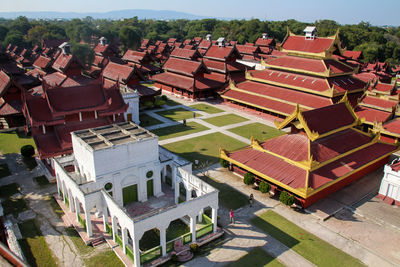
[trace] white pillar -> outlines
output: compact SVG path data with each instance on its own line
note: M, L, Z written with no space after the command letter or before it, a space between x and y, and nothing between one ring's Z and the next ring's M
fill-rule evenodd
M174 166L171 167L172 171L172 177L171 177L173 185L175 183L177 183L177 168Z
M124 228L122 230L122 245L123 253L127 254L126 253L126 245L128 241L127 234L127 230L128 229Z
M84 210L85 214L86 228L86 230L88 237L91 237L92 235L92 228L90 215L90 211L86 205Z
M186 201L189 201L191 198L191 191L188 186L186 189Z
M133 249L134 259L134 263L135 267L139 267L141 266L140 259L139 242L139 238L135 235L134 234L133 241Z
M190 216L190 230L192 234L192 242L195 242L196 240L196 216L194 215L195 216Z
M177 181L174 185L174 190L175 204L178 204L179 202L179 193L180 195L179 190L179 184Z
M199 212L198 217L198 222L201 223L202 221L203 210L202 208Z
M68 190L69 206L70 212L74 212L73 197L69 190Z
M63 197L63 202L66 203L66 195L67 193L65 188L64 183L62 183L62 187Z
M213 233L216 233L217 229L217 221L218 217L217 212L218 214L218 209L214 208L212 208L212 217L213 229Z
M106 224L108 223L108 214L107 207L104 206L103 209L103 223L104 231L107 232L107 228Z
M116 235L117 231L116 221L115 217L112 217L112 230L113 240L115 243L116 239Z
M78 223L79 221L80 205L80 202L75 199L75 209L76 219Z
M167 252L166 251L166 228L162 228L158 230L160 230L160 242L162 250L162 256L165 256Z

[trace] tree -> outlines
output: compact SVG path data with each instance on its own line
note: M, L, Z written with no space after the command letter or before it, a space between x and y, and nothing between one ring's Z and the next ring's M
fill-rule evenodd
M3 45L6 46L11 43L11 44L16 45L20 47L25 46L24 39L22 33L21 33L17 31L9 31L4 40Z
M124 50L131 49L135 50L140 46L141 38L138 29L132 26L125 26L120 29L119 36L119 38L123 46Z
M40 25L38 25L28 30L28 32L26 36L26 41L30 42L33 45L39 45L47 32L47 30L44 26Z
M0 25L0 41L4 41L5 38L8 32L9 31L7 27Z
M247 185L253 184L255 179L253 174L248 172L248 174L247 172L244 176L244 178L243 182Z
M89 65L93 62L95 56L94 51L89 45L85 44L74 43L72 46L72 54L83 64L88 66Z

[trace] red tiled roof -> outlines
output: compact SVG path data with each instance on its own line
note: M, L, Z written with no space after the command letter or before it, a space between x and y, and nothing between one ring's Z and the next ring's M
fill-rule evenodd
M162 91L158 90L157 91L149 87L141 85L135 85L130 87L131 88L138 91L140 97L145 96L153 96L161 94L161 92Z
M226 63L221 61L213 60L205 58L206 59L203 59L204 64L206 65L208 69L224 73L229 72L241 71L245 71L246 67L246 66L238 62L226 62Z
M176 48L171 52L170 56L173 57L188 59L191 59L201 57L201 56L197 50L192 50L180 48Z
M220 47L216 45L214 45L209 48L204 56L204 57L217 59L222 60L226 60L230 55L236 51L238 58L240 58L239 54L236 48L234 47L229 46L227 47Z
M20 100L16 100L7 102L1 101L2 102L3 102L1 106L0 104L0 115L3 116L19 114L21 114L22 110L22 104ZM2 100L1 98L0 100Z
M380 79L378 78L380 77L375 74L371 72L361 72L359 73L354 74L355 77L365 82L369 82L372 81Z
M329 86L334 88L337 92L343 92L347 91L349 92L357 90L362 89L366 86L366 83L349 75L348 75L343 76L331 77L327 78L329 85Z
M204 39L199 43L198 48L208 49L212 44L212 42L208 41L205 39Z
M122 59L126 61L129 61L137 63L141 63L144 58L148 57L148 56L147 52L141 52L128 49L123 56Z
M52 60L51 58L45 57L41 55L34 61L33 66L37 68L44 69L49 68L51 64Z
M396 118L392 120L385 123L383 126L385 130L396 134L400 134L400 118Z
M377 97L371 96L365 96L362 100L362 104L372 105L373 106L380 107L386 109L391 109L395 107L398 103L398 101L385 99Z
M345 103L340 103L328 106L303 112L302 115L308 126L310 130L322 134L327 133L333 130L348 126L354 123L356 119L353 116L350 111L347 107Z
M11 79L4 71L0 71L0 97L2 97L5 93L6 91L9 87L11 83Z
M135 69L132 67L128 65L123 65L112 62L109 62L103 71L103 76L106 78L116 81L118 80L124 83L127 83L128 81L134 73Z
M379 82L372 88L378 91L384 92L388 92L392 91L395 87L395 84L391 84L381 83Z
M240 45L236 45L236 47L240 54L245 54L252 55L256 53L260 53L262 51L256 46Z
M0 69L6 73L10 75L21 74L25 73L24 72L24 70L18 67L16 63L14 62L9 62L5 63L0 63Z
M275 44L275 40L276 39L272 38L265 39L261 37L256 40L255 45L260 46L274 46Z
M42 48L57 48L62 44L69 41L69 39L43 39L42 42Z
M53 64L53 68L59 71L63 71L68 68L70 64L71 64L73 59L73 55L71 54L65 54L61 53L57 58Z
M193 90L193 85L194 79L191 77L189 77L177 74L170 72L165 72L163 73L157 74L152 76L152 79L156 82L158 82L179 88L191 91Z
M354 60L359 60L361 58L362 52L363 51L354 51L346 50L343 52L343 56L348 57L346 58L350 58Z
M165 63L162 68L168 71L179 73L186 75L191 76L195 75L200 69L201 66L205 66L200 62L196 61L186 60L178 58L170 57Z
M105 60L105 58L103 56L95 55L94 60L92 64L98 66L103 64Z
M94 52L97 54L103 54L109 47L109 45L108 44L104 45L101 45L100 41L96 46L95 45Z
M149 44L149 39L143 39L141 43L141 47L147 47Z
M43 80L48 84L51 86L58 86L62 84L64 82L67 77L63 74L59 72L56 72L49 74L43 77Z
M390 112L379 110L372 108L361 106L357 106L354 110L356 114L360 119L363 118L368 122L370 123L374 123L374 121L380 122L384 122L388 121L391 117L392 116L392 112Z
M329 48L333 44L334 40L335 39L321 37L317 37L314 39L306 39L305 36L288 36L284 43L282 44L282 48L288 50L304 52L313 53L319 53L323 52Z
M287 134L270 139L260 144L262 148L269 151L294 161L301 161L309 159L309 140L307 136L301 133L296 134Z

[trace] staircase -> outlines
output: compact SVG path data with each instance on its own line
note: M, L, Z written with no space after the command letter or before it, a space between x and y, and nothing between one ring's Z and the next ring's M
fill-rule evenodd
M99 236L101 237L96 238L91 241L92 246L95 247L105 242L105 240L103 236Z
M176 254L178 257L178 261L181 262L185 262L190 260L193 258L193 254L189 247L187 246L183 246L182 241L181 239L175 243L175 250Z
M9 129L9 126L7 121L4 117L0 117L0 129Z

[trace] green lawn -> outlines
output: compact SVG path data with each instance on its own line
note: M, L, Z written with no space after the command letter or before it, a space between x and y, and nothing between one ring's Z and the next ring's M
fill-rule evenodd
M140 125L140 126L145 127L155 125L162 123L162 122L151 116L147 114L143 113L139 115Z
M94 247L90 246L88 246L84 243L82 239L77 232L74 227L69 227L65 229L69 238L71 239L75 246L77 250L82 255L84 255L90 253L94 251Z
M261 123L253 123L238 127L230 129L229 130L229 131L246 138L250 139L252 137L260 141L264 141L271 138L284 134L285 132L278 130L277 129Z
M45 176L46 175L41 175L43 176L38 176L33 178L33 179L37 184L41 186L45 186L49 185L49 181L48 180Z
M23 239L19 240L19 243L26 258L28 262L31 266L50 266L48 267L56 266L56 262L52 255L52 254L39 228L36 224L34 220L30 220L19 224L19 226Z
M285 245L296 252L300 255L314 264L318 266L364 266L361 262L337 248L320 239L314 235L304 230L278 214L270 210L250 220L253 224Z
M64 213L63 211L56 201L52 196L48 195L44 198L46 198L46 201L48 201L54 212L60 219Z
M199 176L199 178L210 184L212 186L219 190L219 194L218 195L219 199L219 203L223 206L228 209L233 209L235 210L241 207L248 205L249 203L248 197L227 184L219 182L211 177L205 176Z
M10 175L11 175L11 171L9 169L7 164L5 162L4 164L0 164L0 178L6 177Z
M10 183L12 184L5 185L0 187L0 196L3 198L7 198L15 194L20 192L19 189L19 184L15 183Z
M226 266L233 267L249 266L256 267L260 267L264 266L273 267L281 267L285 266L272 256L263 249L261 247L257 247L249 251L249 253L242 257L238 260Z
M20 148L24 145L29 145L27 144L33 145L36 149L34 142L32 138L25 135L24 133L18 132L12 131L14 132L0 133L0 150L3 154L16 153L20 153Z
M235 150L242 147L248 145L238 140L220 133L213 133L211 134L205 135L197 137L182 141L171 143L163 146L167 149L173 152L178 154L184 158L192 162L196 160L200 162L207 162L210 164L218 163L219 159L219 150L220 146L225 149L230 150Z
M228 115L224 115L210 118L203 120L205 121L216 126L220 126L219 127L232 124L238 123L240 122L247 121L247 119L237 115L233 114L226 114Z
M185 127L183 124L182 124L166 127L153 130L151 131L155 134L159 136L159 140L162 140L180 136L187 135L207 130L210 129L200 124L199 124L195 122L188 122Z
M111 249L104 252L91 257L84 260L85 264L86 267L107 267L111 266L116 267L125 267L125 266L115 254Z
M166 231L166 238L167 242L171 240L175 239L189 232L190 232L190 227L180 220L181 219L177 219L173 221L172 221Z
M190 108L193 108L198 110L201 111L211 114L220 113L224 111L220 109L219 109L207 104L194 104L196 105L191 105Z
M175 101L168 98L166 102L167 105L170 106L174 106L183 105L180 103Z
M193 112L185 109L183 108L178 108L174 109L168 110L158 112L156 113L167 118L171 120L178 121L185 119L193 118ZM196 112L196 117L200 117L202 115L197 113Z

